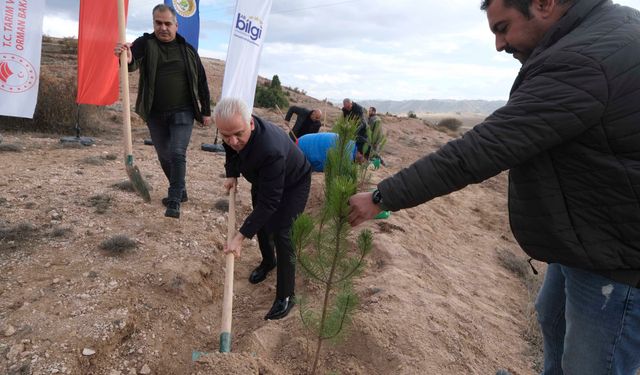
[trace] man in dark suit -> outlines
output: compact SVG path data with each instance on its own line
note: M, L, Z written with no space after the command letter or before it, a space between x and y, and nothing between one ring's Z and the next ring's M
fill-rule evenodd
M214 111L214 118L226 152L225 168L227 177L224 186L228 190L236 187L238 177L242 174L251 184L251 191L253 210L245 220L242 226L224 251L240 255L243 240L257 235L263 259L250 275L249 281L254 284L263 281L271 270L277 266L276 298L270 310L264 318L268 320L284 318L294 305L295 269L295 254L290 236L291 227L295 218L304 211L309 193L311 180L311 166L303 154L282 129L251 114L250 110L242 100L233 98L225 98L218 103Z
M302 136L308 134L317 133L321 126L320 120L323 113L318 109L310 110L306 108L295 106L291 106L288 110L284 120L288 123L294 113L297 115L296 121L290 136L292 140L296 140Z

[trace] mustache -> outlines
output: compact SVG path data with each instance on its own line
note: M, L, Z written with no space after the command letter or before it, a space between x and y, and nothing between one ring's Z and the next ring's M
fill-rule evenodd
M513 54L520 51L518 51L518 50L510 46L506 46L508 47L505 47L504 51L509 54Z

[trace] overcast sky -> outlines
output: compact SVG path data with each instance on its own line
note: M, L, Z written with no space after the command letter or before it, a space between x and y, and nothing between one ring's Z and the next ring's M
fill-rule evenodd
M493 35L489 31L485 13L479 10L480 0L341 0L274 0L259 71L260 75L268 78L277 73L284 85L303 89L317 99L350 97L357 100L370 99L406 100L411 99L507 99L508 92L521 64L509 55L495 51ZM202 56L225 59L236 0L200 0L201 29L199 50ZM78 0L46 0L47 10L44 22L44 34L57 37L78 36ZM129 0L128 40L132 41L144 32L152 31L151 8L163 0ZM640 0L618 0L614 2L640 9Z

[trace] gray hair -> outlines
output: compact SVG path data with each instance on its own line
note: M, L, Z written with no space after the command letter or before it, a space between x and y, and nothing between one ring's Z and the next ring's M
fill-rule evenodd
M168 11L172 14L174 21L178 22L177 21L177 13L175 9L171 6L168 6L164 4L159 4L154 7L152 11L152 15L155 15L156 12L163 12Z
M242 99L236 98L223 98L217 104L214 109L213 114L214 119L230 119L236 115L240 114L243 120L247 124L249 124L251 120L251 112L246 104Z

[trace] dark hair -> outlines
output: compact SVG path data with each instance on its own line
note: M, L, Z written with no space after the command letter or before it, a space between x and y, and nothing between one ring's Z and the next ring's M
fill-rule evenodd
M368 109L372 110L372 111L374 114L378 112L377 111L375 107L372 106Z
M525 16L529 19L531 17L530 8L532 0L504 0L504 7L511 7L515 8ZM493 0L482 0L480 10L486 11L491 4ZM562 4L580 1L578 0L557 0L558 4Z
M155 6L152 11L152 15L155 15L156 12L162 12L169 11L172 15L174 19L177 19L177 13L175 9L171 6L168 6L164 4L159 4Z

